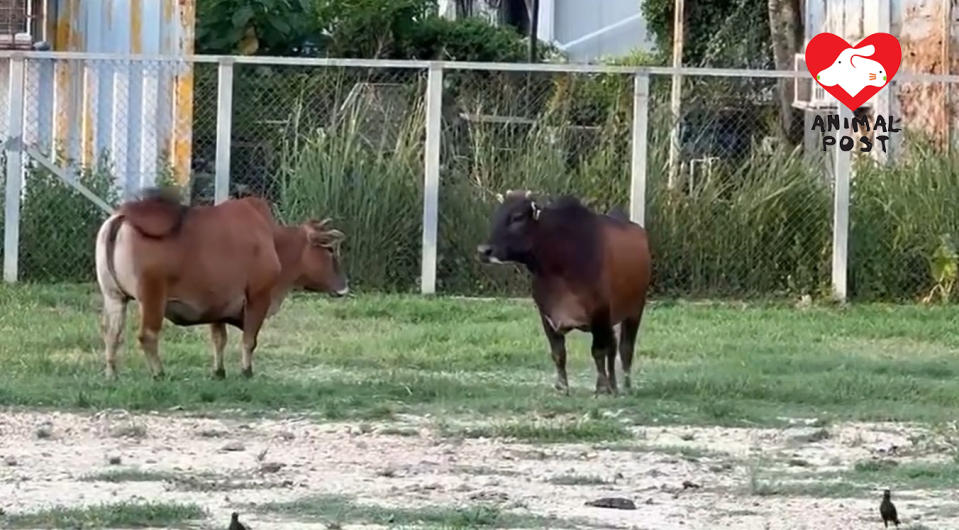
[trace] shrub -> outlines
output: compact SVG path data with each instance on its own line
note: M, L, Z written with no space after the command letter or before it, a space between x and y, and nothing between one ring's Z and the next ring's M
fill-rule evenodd
M69 282L95 280L94 250L96 233L107 215L90 201L49 171L39 166L30 166L27 171L23 200L21 204L20 248L20 276L24 281ZM110 204L116 204L117 196L113 186L112 173L104 154L93 167L74 171L77 180Z

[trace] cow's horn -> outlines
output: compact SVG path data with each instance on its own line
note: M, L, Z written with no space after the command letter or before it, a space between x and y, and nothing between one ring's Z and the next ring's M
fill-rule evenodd
M509 188L506 192L506 196L508 196L512 195L512 190L510 189Z
M496 199L499 203L503 203L505 199L504 198L503 194L499 193L496 194Z
M535 202L531 202L532 211L534 220L538 220L541 212L541 210L537 205Z
M530 190L526 190L525 194L525 198L529 199L532 195L532 191Z

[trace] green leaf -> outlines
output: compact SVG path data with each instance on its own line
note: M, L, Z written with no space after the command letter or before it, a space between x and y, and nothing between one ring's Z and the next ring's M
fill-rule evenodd
M253 17L254 13L253 8L247 5L238 9L232 16L232 21L235 28L244 28Z

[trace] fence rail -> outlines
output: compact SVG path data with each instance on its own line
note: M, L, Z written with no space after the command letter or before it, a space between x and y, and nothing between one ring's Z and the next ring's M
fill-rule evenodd
M878 129L855 133L877 147L868 153L838 149L848 125L824 135L816 128L816 116L851 113L835 109L781 111L778 88L808 79L808 72L543 64L517 64L207 56L127 56L89 53L0 51L0 136L5 142L4 280L84 281L92 278L93 235L104 213L20 148L20 142L67 167L67 173L110 205L163 178L189 184L192 202L220 202L229 196L253 194L269 198L283 221L296 222L308 216L332 216L347 228L349 274L369 289L476 295L521 293L525 282L519 270L479 266L471 252L484 236L496 191L524 187L552 194L573 192L599 210L627 207L631 218L649 228L654 252L654 283L658 292L696 296L746 296L828 292L843 300L851 290L877 298L914 298L943 282L927 263L955 227L944 206L958 192L922 191L916 164L937 164L950 187L951 150L936 133L957 114L929 112L930 103L946 84L959 82L959 76L900 73L867 115L899 116L906 130L931 139L882 139ZM923 219L906 200L903 188L937 215ZM674 77L681 83L679 113L670 100ZM862 196L869 219L849 210ZM911 216L909 227L889 223L893 216ZM906 268L900 275L882 272L883 266ZM836 136L836 146L825 146L822 137Z

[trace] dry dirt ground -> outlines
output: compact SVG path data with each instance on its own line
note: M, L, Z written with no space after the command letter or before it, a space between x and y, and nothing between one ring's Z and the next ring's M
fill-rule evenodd
M828 434L813 426L773 429L694 427L648 427L635 429L635 440L613 444L529 444L496 439L458 439L440 435L430 418L402 417L399 424L318 423L304 417L272 419L214 419L178 414L131 415L119 410L86 414L9 411L0 413L0 507L10 516L60 505L74 506L125 501L197 502L209 515L194 527L225 528L233 509L254 529L363 528L383 527L331 515L265 509L265 505L338 494L356 506L391 507L405 510L491 505L501 512L541 518L536 527L679 529L702 528L770 529L845 529L882 528L877 509L883 484L868 484L863 495L818 496L791 477L841 470L867 459L936 459L935 451L911 451L918 439L931 439L921 428L895 424L848 424L827 426ZM959 510L947 509L955 495L941 491L896 489L894 494L905 528L959 528ZM592 507L585 502L602 497L624 497L635 501L635 511ZM90 476L134 470L142 475L138 480L96 481Z

